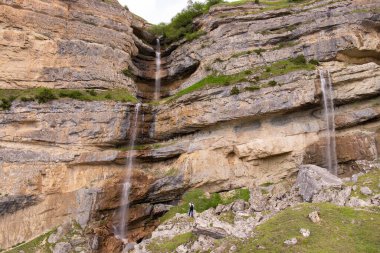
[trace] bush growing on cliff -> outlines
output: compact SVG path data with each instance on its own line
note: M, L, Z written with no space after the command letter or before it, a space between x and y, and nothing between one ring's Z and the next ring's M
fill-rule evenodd
M173 18L169 24L161 23L152 27L150 30L152 33L158 36L162 36L167 39L167 42L173 42L178 40L184 37L187 39L194 39L194 35L190 35L197 31L193 24L193 20L197 17L208 12L211 6L225 2L222 0L208 0L204 3L196 2L190 4Z
M37 99L38 103L46 103L53 100L57 98L53 92L52 91L52 90L45 88L44 88L34 97Z
M3 110L9 110L11 108L12 104L12 100L8 99L1 99L0 109L1 108Z

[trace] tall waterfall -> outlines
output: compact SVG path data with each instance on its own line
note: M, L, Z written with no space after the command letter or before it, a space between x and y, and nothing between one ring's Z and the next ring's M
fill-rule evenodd
M330 173L337 175L337 160L336 151L335 128L335 124L334 117L335 119L334 108L333 94L331 76L328 70L324 71L320 70L319 72L320 76L322 94L323 94L324 115L326 126L326 155L325 153L326 159L326 166Z
M159 100L160 98L161 80L161 52L160 41L158 37L156 40L156 57L155 62L156 62L155 81L155 91L154 98L155 100Z
M131 129L129 146L129 150L127 158L126 174L125 179L123 185L121 203L119 211L120 219L119 227L115 228L115 234L118 238L126 241L127 236L126 232L128 231L129 206L129 198L131 186L131 178L134 160L134 150L135 142L137 137L138 129L138 118L139 118L141 103L137 103L135 109L135 113L132 125L131 124Z

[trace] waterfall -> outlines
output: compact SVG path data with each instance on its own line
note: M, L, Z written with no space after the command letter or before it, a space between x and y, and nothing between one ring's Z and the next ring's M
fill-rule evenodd
M334 120L335 116L334 111L334 106L332 85L331 76L329 71L325 71L319 70L320 77L322 94L323 94L324 115L326 127L326 166L329 172L337 176L337 161L336 151L335 128L335 124Z
M120 239L126 242L127 236L128 227L129 209L129 198L131 186L131 178L134 160L133 158L135 153L134 150L135 142L137 137L138 131L138 120L140 111L141 103L137 103L135 109L135 113L133 121L131 125L131 129L129 147L126 166L126 174L125 179L123 184L122 193L121 203L119 211L120 219L119 227L115 229L115 235Z
M161 80L161 52L160 41L157 37L156 41L157 45L156 46L156 57L155 62L156 62L155 81L155 91L154 98L155 100L159 100L160 98Z

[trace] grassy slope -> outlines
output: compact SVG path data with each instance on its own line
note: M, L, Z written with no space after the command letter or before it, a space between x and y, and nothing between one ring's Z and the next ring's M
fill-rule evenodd
M349 207L341 207L328 203L311 204L307 203L286 209L256 228L254 237L246 239L228 238L216 241L215 248L223 244L227 250L234 244L237 248L237 252L245 253L252 252L296 252L319 253L333 253L337 252L352 253L375 253L380 252L380 215L379 211L356 210ZM171 239L156 239L151 242L147 248L153 252L174 252L179 245L188 243L193 241L197 238L190 233L185 233L177 236ZM321 223L312 223L308 217L309 212L318 211L321 219ZM297 238L298 242L295 246L287 246L283 242L294 237ZM301 228L309 229L311 233L310 237L304 238L299 232ZM228 213L223 217L219 217L229 222L233 222ZM260 245L263 249L257 249Z
M25 89L21 90L9 89L0 89L0 100L4 99L10 101L17 99L28 101L38 100L37 97L47 90L52 93L55 99L66 97L72 98L77 100L86 101L114 101L131 102L135 103L138 101L128 90L124 89L117 89L105 91L83 90L76 90L56 89L36 88L31 89Z
M250 252L259 245L264 246L267 250L260 250L260 252L325 252L342 252L346 253L353 252L380 252L380 213L370 212L362 210L357 210L347 207L340 207L326 203L321 204L303 204L297 207L286 209L262 225L257 228L257 235L256 237L238 245L238 252ZM308 214L317 209L320 213L321 220L320 224L312 223L307 217ZM298 244L294 246L285 246L284 241L295 236L298 240ZM303 238L299 231L302 227L311 230L311 235L307 238Z
M198 82L178 92L174 95L164 100L167 102L171 102L185 95L198 90L204 89L208 87L215 86L225 86L239 83L240 82L248 81L248 77L255 74L257 80L253 81L253 85L247 89L252 91L258 89L269 86L267 84L263 84L259 85L257 82L260 80L263 80L282 75L295 71L301 70L305 70L310 71L315 70L316 65L310 63L297 61L298 56L297 58L292 58L275 62L265 67L259 67L252 70L247 70L236 74L230 75L210 75ZM300 58L304 59L301 55Z
M179 205L173 207L161 218L161 222L165 221L175 216L176 213L187 213L189 207L189 203L192 202L194 203L195 209L198 212L202 212L210 208L216 207L219 204L228 204L238 199L242 199L248 202L249 198L249 189L239 189L235 190L234 194L230 196L226 197L220 196L222 195L218 193L214 193L207 197L203 191L199 189L188 191L188 192L184 194L182 199Z

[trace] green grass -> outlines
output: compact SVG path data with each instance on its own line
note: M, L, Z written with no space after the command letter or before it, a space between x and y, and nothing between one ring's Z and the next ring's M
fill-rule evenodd
M3 252L6 253L18 253L23 251L25 253L33 253L37 252L46 253L50 253L51 251L49 247L51 245L47 242L47 238L57 230L54 229L28 242L20 244L16 246L10 250ZM46 240L45 246L41 244L45 241Z
M303 70L307 70L309 71L317 69L315 65L310 63L307 63L303 55L293 58L276 62L267 67L265 72L262 72L260 76L259 77L260 80L264 80L269 78L286 74L294 71Z
M127 102L131 102L135 103L139 101L135 97L131 95L129 91L125 89L117 89L105 91L101 91L97 92L93 90L76 90L58 89L36 88L31 89L25 89L21 90L9 89L0 89L0 99L2 102L0 105L1 108L5 110L9 109L10 103L14 100L18 99L24 102L29 101L36 101L40 103L45 103L56 99L63 98L70 98L83 101L102 101L109 100ZM7 103L3 104L5 100Z
M235 215L234 214L232 211L230 211L220 214L219 219L219 220L230 224L234 224Z
M308 63L303 55L299 55L299 56L292 58L275 62L268 66L264 67L259 67L252 70L247 70L236 74L230 75L210 75L198 82L180 91L174 95L164 100L166 102L171 102L185 95L195 91L209 87L216 86L227 86L232 84L236 84L240 82L248 81L248 77L254 73L259 73L259 75L255 76L253 83L255 84L250 87L246 87L245 90L250 91L254 91L263 87L275 86L278 83L273 80L267 83L259 86L256 81L268 79L273 77L286 74L295 71L302 70L306 70L310 71L316 69L315 61L312 62L315 64ZM232 95L237 95L236 90L232 91Z
M283 211L263 224L257 227L256 232L256 236L242 243L237 244L238 248L237 252L250 252L259 245L266 248L259 252L304 252L313 253L346 252L344 253L364 252L368 253L380 252L380 235L379 231L380 223L380 213L355 210L348 207L340 207L327 203L321 204L303 204L293 208L289 208ZM314 210L319 210L321 221L319 224L312 223L306 216ZM284 245L284 241L294 237L298 238L298 243L293 246L288 246ZM302 227L311 230L311 235L307 238L303 238L299 232Z
M175 251L176 248L181 245L187 243L191 242L196 240L196 236L194 235L190 232L182 234L176 236L171 239L160 240L158 239L153 239L152 242L147 245L147 249L152 253L167 253Z
M249 198L249 189L236 189L232 195L228 197L222 197L221 194L217 193L210 194L208 199L205 194L201 189L197 189L191 190L185 193L182 198L178 206L173 207L162 217L161 217L160 221L163 222L175 216L176 213L188 213L189 203L193 201L195 208L196 212L202 212L211 208L215 208L219 204L228 204L233 202L238 199L242 199L248 202Z
M380 169L378 168L377 168L359 177L357 182L356 184L357 188L355 192L354 190L351 195L362 199L367 199L371 197L363 194L360 192L360 188L365 186L370 188L373 192L374 195L379 194L380 194L380 190L379 186L380 182ZM352 181L351 183L350 181L349 185L353 185Z
M195 1L194 3L189 5L176 15L172 19L170 23L162 23L155 25L150 28L150 32L157 36L163 36L164 41L167 43L175 42L185 37L188 40L192 40L200 36L202 32L197 31L195 26L193 24L193 20L198 17L208 12L211 6L218 4L223 2L223 0L206 0L205 3Z
M231 75L210 75L198 82L180 91L174 95L165 100L168 102L170 102L175 100L182 96L200 89L202 89L206 87L215 86L227 86L233 84L239 83L240 82L247 81L246 77L253 73L250 71L244 71L237 74Z

